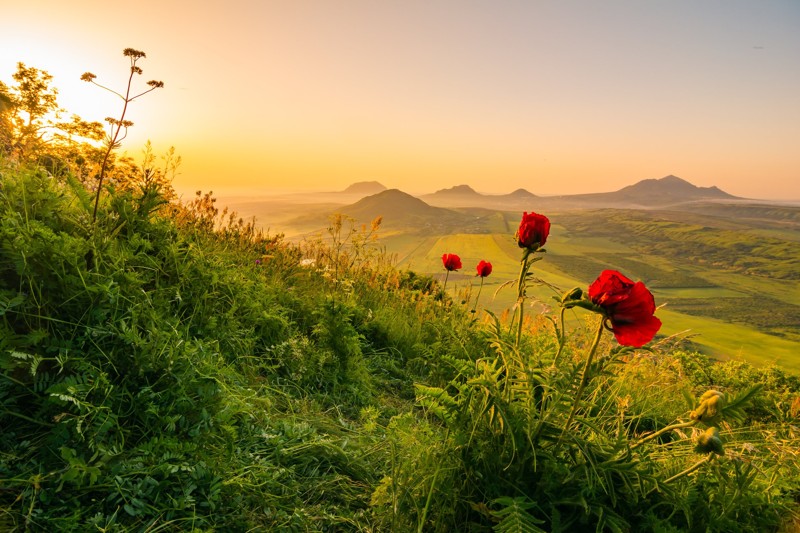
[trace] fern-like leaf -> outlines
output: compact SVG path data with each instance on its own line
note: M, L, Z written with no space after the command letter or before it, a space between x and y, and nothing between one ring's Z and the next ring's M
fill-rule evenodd
M733 398L729 400L722 410L723 418L728 421L742 422L747 418L744 409L761 390L763 388L763 384L759 383L743 391Z
M458 410L460 403L442 388L428 386L420 384L414 384L417 401L431 413L446 423L451 425L455 420L455 415Z
M545 522L536 518L530 514L529 509L537 507L536 503L531 501L528 497L524 496L518 497L503 497L495 499L494 503L503 506L501 509L490 513L501 521L492 529L499 533L544 533L546 532L537 525Z

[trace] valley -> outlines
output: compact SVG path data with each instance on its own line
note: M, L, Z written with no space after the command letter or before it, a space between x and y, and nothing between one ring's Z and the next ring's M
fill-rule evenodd
M518 274L520 251L513 237L523 209L548 215L553 224L543 260L535 265L535 274L542 282L529 291L532 306L539 311L555 308L553 297L575 286L586 287L605 269L614 269L644 282L653 293L664 325L659 335L678 346L694 349L720 359L741 359L763 365L773 364L800 373L800 207L732 198L717 189L712 192L720 198L694 197L688 184L672 177L642 182L647 193L658 199L655 205L643 206L635 186L623 188L624 195L581 195L571 208L567 196L552 200L518 192L504 197L492 196L482 203L480 194L456 188L456 194L444 194L446 207L436 204L437 194L418 198L396 190L384 190L353 201L352 193L338 198L352 203L336 203L337 195L296 197L290 202L277 200L220 201L244 216L254 216L261 228L298 240L323 236L329 214L342 212L360 225L382 215L379 243L399 267L443 279L442 253L457 253L465 268L449 275L448 292L472 306L479 282L474 269L480 259L493 263L493 274L484 280L479 306L500 314L512 306L517 295L511 283ZM511 207L501 208L498 198L503 198ZM672 189L660 195L658 184ZM624 199L636 198L636 204L625 203Z

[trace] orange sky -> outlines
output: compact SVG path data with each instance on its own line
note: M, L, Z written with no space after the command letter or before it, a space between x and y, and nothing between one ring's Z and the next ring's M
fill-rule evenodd
M167 87L136 101L127 117L136 123L122 149L135 156L149 138L160 153L174 145L185 162L175 183L178 190L212 189L219 194L245 188L268 194L275 190L339 190L356 181L375 180L417 194L465 183L482 192L509 192L521 186L537 194L564 194L615 190L639 180L675 174L700 186L716 185L733 194L755 198L800 199L800 2L793 0L702 2L683 0L664 2L620 1L415 1L236 0L203 2L142 0L133 4L90 0L25 0L0 10L0 79L10 84L17 60L52 73L62 107L94 121L119 114L119 101L78 79L85 70L97 74L97 81L122 89L128 64L121 51L129 46L146 52L141 80L162 79Z

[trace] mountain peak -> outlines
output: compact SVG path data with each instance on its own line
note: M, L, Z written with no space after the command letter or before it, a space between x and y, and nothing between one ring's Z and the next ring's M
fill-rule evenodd
M354 211L366 211L373 212L377 215L393 214L405 211L414 211L431 207L423 201L415 197L397 189L387 189L376 194L365 197L344 209Z
M443 189L436 191L435 195L472 195L470 196L480 195L473 189L467 185L459 185L447 189Z
M461 225L465 224L465 215L441 208L432 206L420 199L397 189L388 189L377 194L365 197L353 204L341 208L341 212L358 220L371 220L378 216L382 216L386 228L410 227L418 230L456 223Z
M514 198L534 198L537 196L523 188L519 188L509 194L508 196Z
M347 187L343 192L349 194L360 194L369 195L378 193L387 190L385 186L376 181L363 181L361 182L356 182Z
M619 190L614 194L619 194L628 200L641 200L647 203L659 203L710 198L733 198L733 196L715 187L699 187L679 177L673 175L669 175L659 179L645 179Z

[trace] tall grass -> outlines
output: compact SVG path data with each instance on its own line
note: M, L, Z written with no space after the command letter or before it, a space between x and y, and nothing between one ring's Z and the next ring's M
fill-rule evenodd
M95 198L78 181L0 160L0 529L26 531L379 531L774 530L795 516L800 485L797 451L798 383L778 370L758 371L747 366L712 365L696 353L673 353L667 344L648 351L621 350L604 337L578 405L575 398L595 322L563 335L555 335L550 317L526 315L519 342L506 321L473 315L470 302L451 301L432 278L396 269L379 245L380 223L364 226L339 216L318 239L294 246L217 207L209 194L179 205L164 186L151 182L101 195L95 226L91 225ZM713 387L729 397L729 409L719 427L724 456L694 450L706 428L690 417L702 394ZM758 384L763 392L737 405Z

